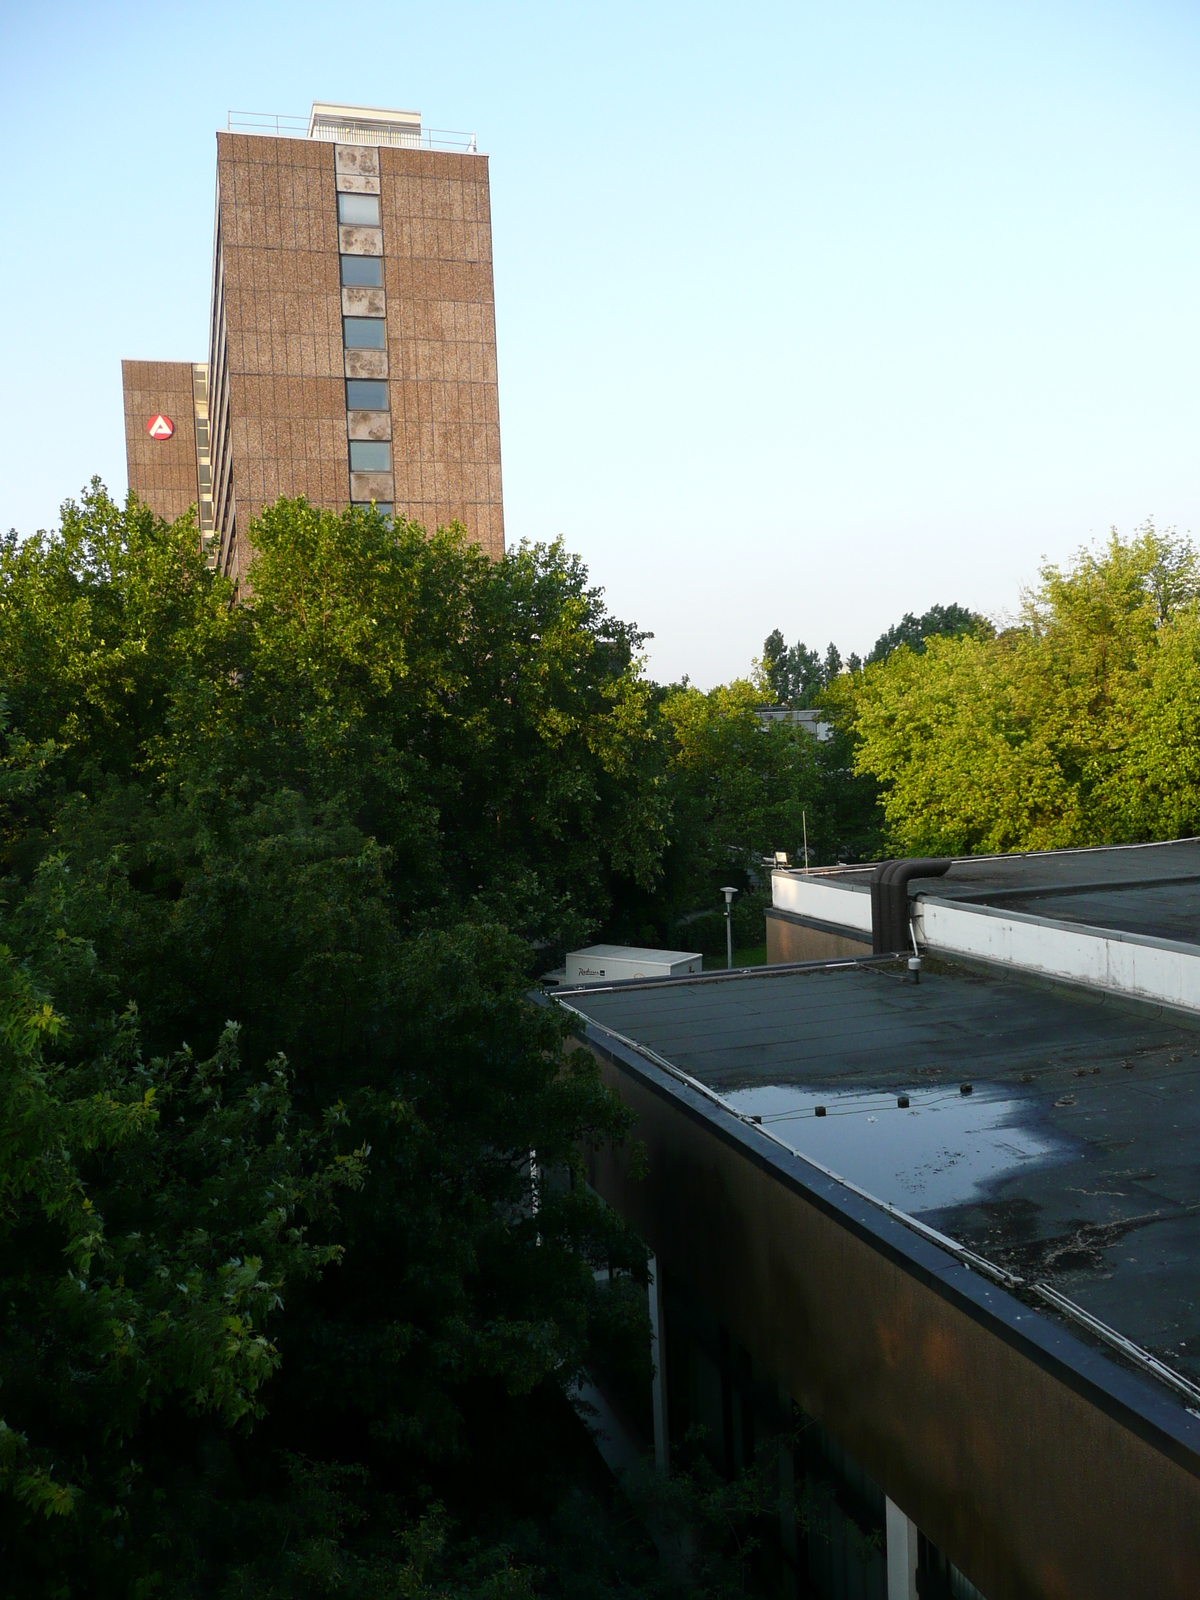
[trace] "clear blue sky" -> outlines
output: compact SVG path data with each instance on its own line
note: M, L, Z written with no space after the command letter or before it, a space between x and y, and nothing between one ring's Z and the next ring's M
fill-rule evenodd
M506 523L511 538L566 538L619 613L654 631L651 672L708 685L744 671L768 630L861 651L900 613L954 600L993 614L1011 609L1040 562L1148 518L1200 532L1200 139L1200 13L1194 5L1142 3L504 5L51 3L10 0L4 11L0 75L8 131L0 238L0 527L43 527L94 472L125 492L120 358L205 358L216 130L230 108L305 114L314 97L420 109L428 126L475 131L491 159Z

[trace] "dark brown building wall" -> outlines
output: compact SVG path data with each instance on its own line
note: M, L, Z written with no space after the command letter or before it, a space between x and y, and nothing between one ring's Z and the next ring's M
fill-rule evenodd
M873 954L871 940L860 940L840 931L807 921L787 912L771 908L766 911L766 959L768 965L820 960L852 959Z
M125 361L122 366L127 462L129 486L139 500L171 522L198 502L192 366L189 362ZM174 433L168 441L150 438L146 424L160 412L174 422Z
M396 510L432 529L458 519L491 556L503 555L504 537L488 163L486 156L383 148L380 157L385 286L387 291Z
M1153 1394L1142 1413L1164 1418L1161 1431L1118 1401L1143 1385L1119 1372L1091 1379L1110 1364L1054 1330L1021 1332L1011 1313L1042 1321L863 1202L836 1198L836 1186L795 1157L766 1155L745 1127L648 1066L635 1069L597 1040L591 1044L604 1078L636 1116L629 1145L590 1153L588 1178L605 1200L630 1220L662 1263L863 1467L990 1600L1194 1600L1200 1568L1200 1465L1193 1422L1181 1408ZM643 1147L645 1177L631 1165L630 1149Z
M334 143L221 133L217 134L220 235L229 402L229 441L236 506L237 539L222 549L222 566L236 578L249 561L248 522L280 496L305 496L313 505L341 511L350 498ZM490 555L504 549L487 158L383 147L379 152L395 512L432 528L457 518Z
M304 140L218 133L219 224L223 267L229 426L239 547L222 552L227 569L236 577L248 562L247 523L280 496L306 496L313 505L341 510L349 499L333 145Z

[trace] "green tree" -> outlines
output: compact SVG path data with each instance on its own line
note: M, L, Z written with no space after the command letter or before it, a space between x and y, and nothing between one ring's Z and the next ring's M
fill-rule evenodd
M664 786L670 809L670 844L663 863L670 916L715 904L725 882L745 889L765 854L781 849L799 855L807 812L809 833L816 837L821 828L821 782L816 742L808 731L784 722L764 726L756 712L762 698L756 685L744 679L705 693L688 686L667 692L659 709L665 744Z
M861 662L832 680L819 696L818 709L829 730L814 752L821 781L817 831L809 830L809 844L816 849L815 864L871 860L883 854L884 820L879 800L880 786L873 774L856 766L855 716L861 672Z
M775 704L786 704L790 699L791 685L788 667L788 649L782 632L775 628L764 641L761 662L761 671L765 686Z
M923 651L928 640L937 637L957 638L967 635L983 638L993 637L995 629L987 619L955 603L946 606L934 605L920 617L907 612L898 624L894 624L879 637L866 659L868 664L885 661L901 644L918 654Z
M841 655L833 643L828 646L824 662L816 651L808 649L802 641L788 647L780 630L776 629L764 641L762 658L758 666L763 687L775 703L796 708L812 707L821 692L842 669Z
M929 639L921 655L902 643L886 660L869 667L845 700L856 741L856 768L880 782L891 847L907 854L1033 849L1174 836L1200 826L1198 769L1196 559L1189 542L1146 526L1128 541L1113 534L1102 552L1081 551L1069 571L1046 566L1016 625L993 638L977 632Z
M2 1370L5 1420L0 1421L0 1544L6 1553L9 1592L57 1592L64 1578L95 1594L145 1568L160 1508L162 1452L147 1447L147 1435L168 1420L185 1434L210 1424L234 1431L263 1416L266 1390L282 1359L273 1335L295 1285L341 1257L341 1247L327 1240L338 1194L362 1183L363 1150L337 1154L332 1132L345 1115L337 1107L308 1129L295 1124L291 1075L283 1058L267 1064L257 1082L241 1073L236 1026L225 1027L213 1058L199 1063L186 1048L170 1058L142 1059L135 1007L108 1021L98 1054L74 1055L65 1023L7 948L0 947L0 1241L5 1311ZM91 952L77 945L67 959L86 960ZM43 871L58 876L64 863L54 858ZM38 1533L48 1520L56 1525L52 1539ZM129 1568L125 1546L141 1545Z
M0 549L0 808L5 1001L0 1135L8 1200L0 1236L0 1462L5 1570L27 1595L214 1591L246 1572L271 1528L309 1564L245 1578L266 1592L317 1593L357 1572L418 1587L421 1566L393 1530L418 1530L442 1490L483 1525L505 1490L470 1474L483 1417L568 1384L587 1351L600 1263L644 1271L644 1251L573 1177L581 1144L624 1135L625 1115L555 1017L524 1000L536 952L590 934L624 886L653 890L667 829L652 701L637 664L638 634L608 617L581 567L558 548L525 548L490 564L454 528L434 534L357 509L338 516L283 501L254 526L253 604L233 608L228 586L202 563L190 519L169 526L93 487L56 530ZM505 1557L464 1576L465 1591L499 1592Z
M857 759L858 740L857 717L862 660L852 652L845 660L834 643L829 644L824 659L801 642L789 647L778 628L766 638L758 668L763 688L776 703L802 708L818 708L830 728L815 754L819 780L810 812L809 843L819 863L870 859L885 853L884 818L880 803L880 785L871 766ZM910 612L878 638L867 664L884 662L902 645L916 655L925 651L927 640L944 637L992 638L995 632L987 619L956 604L933 606L919 618ZM1164 567L1161 580L1167 589L1182 580Z

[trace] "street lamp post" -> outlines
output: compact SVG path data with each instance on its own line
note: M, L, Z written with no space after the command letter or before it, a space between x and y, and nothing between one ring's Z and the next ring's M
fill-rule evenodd
M733 898L738 891L735 887L725 886L721 891L725 898L725 910L727 941L727 969L732 970L732 922L731 915Z

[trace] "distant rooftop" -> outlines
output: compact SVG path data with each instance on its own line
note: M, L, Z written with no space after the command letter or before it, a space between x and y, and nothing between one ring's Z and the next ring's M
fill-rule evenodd
M415 111L314 102L308 118L287 114L232 110L227 113L227 131L273 137L306 138L329 142L418 149L432 149L471 154L478 153L475 134L450 130L422 129L421 112Z
M1200 881L1200 838L1134 844L956 857L947 876L935 880L913 879L914 885L926 884L939 897L983 904L999 904L1011 900L1107 891L1140 893L1163 886ZM808 875L840 880L844 886L867 891L878 861L849 866L835 866L816 869Z
M1200 939L1200 840L1191 839L1143 845L958 861L934 891L940 897L1153 938L1196 944Z
M1200 1013L1200 838L1151 843L954 859L943 876L915 877L908 884L912 939L931 952L999 963ZM855 867L772 871L773 914L846 932L865 941L873 936L871 885L879 863Z

